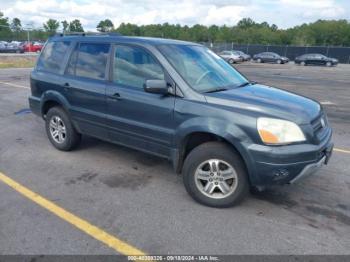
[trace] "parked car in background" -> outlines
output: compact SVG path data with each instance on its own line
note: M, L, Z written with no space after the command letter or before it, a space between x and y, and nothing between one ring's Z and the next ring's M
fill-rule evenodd
M233 51L223 51L219 53L219 56L228 62L228 63L233 64L238 62L242 62L243 60L243 58L238 54Z
M44 44L40 42L25 42L23 45L25 53L26 52L40 52L42 49Z
M310 65L324 65L328 66L328 67L337 65L338 64L338 60L337 59L328 57L321 54L305 54L295 58L295 63L303 66Z
M242 51L238 50L234 50L233 52L241 57L243 61L249 61L251 60L251 56L248 54L246 54Z
M264 53L260 53L253 56L253 60L259 63L274 63L281 64L288 63L289 61L289 59L287 57L281 56L279 54L272 52L262 52Z
M15 43L8 43L4 41L1 41L0 44L0 53L22 53L24 52L24 48L21 46Z

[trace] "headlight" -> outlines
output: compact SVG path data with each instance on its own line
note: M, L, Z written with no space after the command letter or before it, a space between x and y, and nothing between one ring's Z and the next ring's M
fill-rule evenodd
M290 121L283 120L270 118L258 118L257 123L257 128L260 136L263 142L267 144L288 144L288 143L304 141L306 140L304 135L299 126L294 123Z

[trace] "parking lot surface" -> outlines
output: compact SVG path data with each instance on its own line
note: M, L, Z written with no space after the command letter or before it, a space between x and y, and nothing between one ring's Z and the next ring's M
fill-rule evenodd
M262 193L251 195L238 207L226 209L215 209L199 205L190 198L183 187L181 176L176 175L167 161L120 146L85 137L77 150L70 152L61 152L53 148L46 137L43 120L28 111L29 77L30 69L0 69L0 172L55 204L114 236L149 254L350 254L350 85L350 66L342 65L332 68L245 63L234 66L252 80L298 93L320 101L328 112L329 120L334 129L334 140L336 148L330 163L316 174L295 185L272 188ZM0 254L114 254L118 252L82 230L24 196L15 189L0 181Z

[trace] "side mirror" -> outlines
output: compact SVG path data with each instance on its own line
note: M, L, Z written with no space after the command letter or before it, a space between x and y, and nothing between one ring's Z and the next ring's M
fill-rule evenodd
M145 92L152 93L160 94L164 94L164 95L169 93L169 88L167 82L164 80L146 80L146 84L145 82L144 87Z

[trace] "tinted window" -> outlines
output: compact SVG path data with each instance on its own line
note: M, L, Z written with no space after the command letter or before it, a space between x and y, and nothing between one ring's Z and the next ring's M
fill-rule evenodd
M113 80L115 83L125 85L136 88L142 88L146 80L164 79L164 73L162 68L154 58L147 52L143 49L135 47L123 46L117 46L115 52L114 66L113 75Z
M38 61L37 65L37 69L40 70L45 70L45 71L57 73L62 69L63 65L63 61L66 54L68 50L70 43L71 42L65 41L61 41L57 42L48 42L45 47Z
M67 74L90 78L100 80L105 80L105 75L107 62L109 50L110 45L101 43L80 43L75 49L72 54L66 71Z
M321 59L326 57L320 54L316 54L315 57L317 59Z

